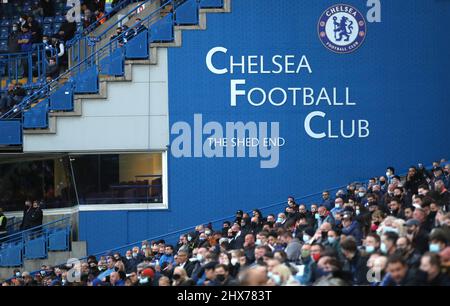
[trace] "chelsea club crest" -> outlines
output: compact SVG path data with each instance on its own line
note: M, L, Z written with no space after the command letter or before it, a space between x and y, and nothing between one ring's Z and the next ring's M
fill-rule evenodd
M329 7L321 16L318 23L318 32L320 40L327 49L337 53L351 53L360 47L364 40L367 32L366 22L362 14L353 6L345 4L336 4L336 5Z

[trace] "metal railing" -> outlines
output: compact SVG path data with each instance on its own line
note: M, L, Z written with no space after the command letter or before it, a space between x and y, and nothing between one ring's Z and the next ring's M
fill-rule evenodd
M27 84L32 84L35 77L38 82L45 80L48 64L47 57L55 57L56 61L58 60L54 49L48 49L45 44L41 43L39 44L34 44L32 50L28 52L5 53L0 55L0 85L4 79L6 82L6 88L8 84L14 81L17 83L21 78L27 78Z
M0 247L3 247L4 245L21 243L24 244L28 241L33 239L37 237L49 234L52 230L61 228L65 228L71 225L69 216L64 218L60 219L38 226L31 228L0 238Z
M123 41L125 41L127 36L134 30L138 30L143 24L149 31L151 26L155 24L161 18L154 18L160 16L161 11L168 5L173 5L176 0L169 0L153 11L145 18L140 22L133 25L126 31L116 37L111 39L106 45L96 50L95 43L92 47L94 51L84 59L50 82L45 84L33 93L25 98L12 109L0 116L0 119L7 119L16 118L21 113L33 104L38 104L42 101L42 92L49 96L68 82L72 80L74 76L83 72L90 68L99 64L102 59L110 55L118 49L123 47ZM172 24L174 23L173 14L171 14Z

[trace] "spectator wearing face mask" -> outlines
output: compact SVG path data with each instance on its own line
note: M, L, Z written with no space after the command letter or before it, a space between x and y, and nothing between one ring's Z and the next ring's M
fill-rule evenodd
M153 279L155 274L154 270L151 268L147 268L142 270L139 276L139 281L138 286L152 286Z
M174 270L172 278L173 280L172 286L194 286L195 284L195 282L190 278L188 276L187 272L181 267L176 267Z
M8 52L12 53L16 53L21 51L21 47L19 43L18 42L20 34L20 29L18 24L16 22L12 27L12 31L9 33L8 38Z

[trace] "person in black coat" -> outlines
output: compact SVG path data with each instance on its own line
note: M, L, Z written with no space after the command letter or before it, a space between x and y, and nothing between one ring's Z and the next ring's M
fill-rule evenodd
M431 286L450 286L450 278L445 274L441 270L441 261L439 255L434 253L427 253L422 256L420 267L420 269L424 274L425 278L424 285Z
M51 17L55 16L55 11L54 0L42 0L40 1L40 5L42 8L44 17Z
M22 222L20 226L20 230L26 230L32 227L32 225L30 217L31 217L32 203L31 201L27 200L26 202L25 200L25 205L23 213Z
M195 267L195 264L189 260L188 256L189 256L188 252L184 251L179 251L177 255L177 260L176 258L177 263L175 267L180 267L184 269L190 278Z
M34 201L33 204L32 208L30 211L30 222L32 226L30 227L37 227L42 225L43 223L43 213L39 205L38 201Z
M368 285L367 274L368 269L367 264L368 257L362 256L357 248L357 244L355 240L351 238L347 238L341 242L341 248L344 256L346 260L346 263L343 270L350 273L352 277L352 285Z

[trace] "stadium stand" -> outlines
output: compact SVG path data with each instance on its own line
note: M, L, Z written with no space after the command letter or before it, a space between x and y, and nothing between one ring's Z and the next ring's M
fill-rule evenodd
M411 166L405 176L396 175L394 167L388 167L385 176L371 178L365 182L353 182L344 187L338 187L319 193L296 198L289 196L287 202L278 203L247 212L239 210L235 215L212 221L206 224L184 229L89 256L78 261L55 266L42 266L40 270L31 272L14 270L14 275L3 283L4 286L72 286L77 285L104 286L195 286L270 285L274 286L301 285L330 285L343 286L356 285L389 286L425 285L430 286L450 286L448 275L450 264L450 221L449 164L444 161L435 162L428 168ZM44 256L45 250L35 256Z
M100 80L110 81L128 79L125 61L144 60L154 61L150 51L154 47L162 47L179 46L181 42L181 29L204 28L204 23L199 14L200 9L206 10L225 9L225 1L203 0L199 2L195 0L183 0L153 1L147 0L134 7L120 18L112 22L104 29L94 35L90 35L92 28L87 27L87 32L75 35L73 30L68 37L64 32L58 32L59 36L54 39L53 45L55 62L50 63L45 67L46 75L45 81L39 83L29 94L18 97L14 94L15 87L10 87L3 97L2 107L3 111L0 117L0 126L5 132L0 135L0 145L8 147L20 147L22 143L22 135L23 129L51 130L49 112L74 112L76 95L103 96ZM63 47L59 47L59 40L65 41L68 47L61 62L68 65L70 69L61 69L51 74L51 65L58 65L57 59ZM54 17L44 17L44 23L54 23ZM99 26L101 19L108 15L104 15L92 26ZM143 10L137 19L136 12ZM23 62L22 59L14 62ZM111 35L115 30L117 34ZM27 57L32 58L32 54Z

